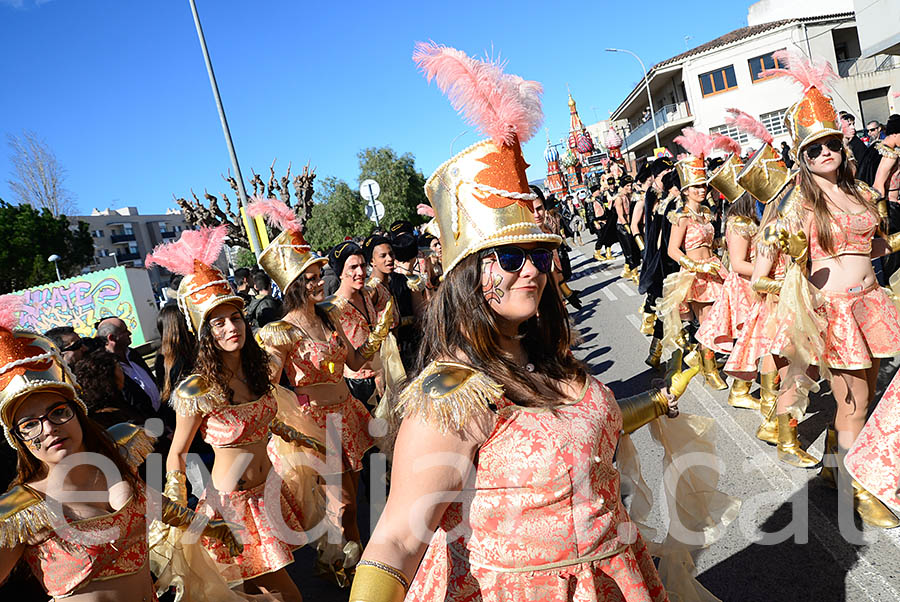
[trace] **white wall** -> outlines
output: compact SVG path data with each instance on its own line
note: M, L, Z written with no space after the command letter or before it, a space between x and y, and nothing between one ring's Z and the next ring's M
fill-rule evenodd
M748 26L790 18L810 17L854 11L854 5L853 0L761 0L748 7Z

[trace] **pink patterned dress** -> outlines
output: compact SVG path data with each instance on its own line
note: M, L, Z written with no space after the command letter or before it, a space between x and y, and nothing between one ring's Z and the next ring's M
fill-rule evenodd
M416 574L406 598L407 602L433 601L458 602L617 602L662 602L668 598L649 553L621 502L618 473L612 463L623 421L611 390L591 378L581 399L554 412L518 407L502 397L498 403L496 427L478 452L474 488L464 490L444 514Z
M684 208L671 212L669 218L672 223L677 225L682 218L687 219L686 229L682 246L685 252L704 247L712 250L715 236L715 229L711 221L711 213L704 207L699 215L691 213ZM691 287L683 302L713 303L721 297L725 270L724 266L718 256L713 254L708 259L695 261L700 264L707 264L712 263L718 270L711 274L703 273L694 273Z
M354 348L358 348L365 343L370 333L370 329L377 319L378 315L371 293L364 289L360 294L363 299L363 307L359 308L343 297L336 295L334 297L337 319L347 338ZM360 370L354 371L344 365L344 378L363 379L373 377L377 374L368 361Z
M844 463L848 471L865 489L873 494L895 512L900 514L900 372L893 379L863 429L846 456Z
M724 353L730 353L750 312L755 297L748 279L734 271L730 271L724 281L721 294L714 302L696 335L697 340L705 347ZM728 219L725 232L751 240L757 229L756 225L742 217L735 216Z

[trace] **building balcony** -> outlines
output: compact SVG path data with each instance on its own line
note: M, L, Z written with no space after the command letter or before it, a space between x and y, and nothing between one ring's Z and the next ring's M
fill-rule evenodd
M110 239L113 244L119 244L131 242L135 242L136 240L135 234L133 233L119 233L111 234Z
M861 57L838 61L838 73L840 77L844 78L890 70L900 68L900 56L884 54L877 54L870 57Z
M124 262L137 260L141 257L139 253L126 252L122 253L116 253L116 260L120 263Z
M686 102L666 105L657 110L655 114L656 130L659 135L672 128L681 126L688 122L694 121ZM623 150L632 151L652 138L654 133L654 119L648 119L625 136Z

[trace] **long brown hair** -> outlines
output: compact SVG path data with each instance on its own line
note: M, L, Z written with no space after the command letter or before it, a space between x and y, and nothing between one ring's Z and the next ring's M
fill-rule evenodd
M208 318L200 328L198 340L198 352L194 371L204 376L215 392L232 403L233 399L233 392L229 385L230 375L223 361L221 349L216 345ZM241 317L245 325L245 342L241 350L241 363L248 388L254 395L261 396L267 393L271 387L269 379L269 355L257 344L242 310Z
M166 305L160 311L157 318L157 329L161 337L160 353L163 359L163 373L161 397L163 403L167 402L172 392L172 382L171 373L177 360L181 359L185 363L183 375L189 374L195 353L196 347L196 339L188 329L184 316L176 305Z
M112 461L123 478L131 485L134 492L138 492L143 485L141 480L135 469L129 466L121 452L102 426L87 416L79 404L70 402L72 408L82 431L82 444L86 452L98 453L108 458ZM9 486L23 485L42 478L46 473L45 465L27 450L23 441L14 433L13 438L17 455L17 474Z
M731 217L743 217L750 220L758 226L759 222L756 209L756 200L750 194L745 191L740 197L730 204L726 213L726 220Z
M481 292L481 258L476 252L463 260L446 276L428 307L425 317L422 344L415 373L419 373L433 360L459 361L485 374L503 385L507 399L521 406L553 408L564 402L561 382L575 378L583 383L587 377L586 367L571 354L572 334L564 306L556 288L548 279L539 303L538 314L519 327L523 346L534 368L534 372L527 372L501 346L499 329L495 314Z
M800 151L798 185L803 199L811 205L819 246L830 255L834 252L834 245L832 225L832 213L828 205L828 199L823 190L817 185L809 168L807 156L804 149ZM872 201L860 194L856 187L854 175L844 146L841 151L841 161L837 171L837 185L846 194L854 198L880 221L879 215L875 205Z

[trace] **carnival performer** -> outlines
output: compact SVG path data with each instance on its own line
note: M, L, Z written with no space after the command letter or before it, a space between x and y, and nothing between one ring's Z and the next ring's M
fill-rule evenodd
M577 310L581 310L582 306L577 293L570 288L566 282L571 276L571 265L568 254L568 248L565 242L565 238L560 235L562 229L559 215L549 210L546 205L547 201L544 196L543 192L538 186L530 186L530 190L537 196L533 205L534 223L544 232L561 236L562 242L559 248L554 251L554 265L553 278L564 300Z
M761 262L769 263L769 271L752 279L751 287L755 293L751 298L753 302L725 365L725 372L736 380L750 382L759 372L761 422L755 437L773 445L779 445L779 456L786 458L793 457L793 450L800 449L799 442L795 443L789 430L783 431L783 439L779 444L779 433L773 410L778 397L780 380L787 377L787 359L771 355L779 294L785 274L786 260L777 245L773 245L771 236L763 238L763 227L773 224L776 218L777 203L773 202L784 190L792 178L790 170L783 160L780 152L773 146L774 138L763 124L753 116L737 109L728 109L727 124L753 136L763 143L752 155L737 177L737 185L744 189L755 201L755 216L761 217L761 224L751 240L751 258L754 268Z
M645 163L634 178L631 208L630 228L639 252L642 265L645 246L644 236L645 232L644 218L645 220L644 210L645 202L651 176L650 163ZM642 325L642 334L652 334L652 328L647 328Z
M759 227L756 215L756 201L736 182L743 165L740 161L740 145L730 138L722 137L732 154L709 177L709 185L721 194L730 204L726 217L725 238L729 261L729 271L722 288L722 293L714 302L696 335L697 341L706 348L721 353L730 354L750 311L755 297L750 284L754 255L752 241ZM753 379L735 379L732 383L727 402L731 407L759 410L759 401L750 394Z
M393 234L391 242L397 258L395 276L390 282L390 289L397 304L399 315L395 332L403 364L407 370L412 368L416 360L421 342L421 321L427 305L429 277L428 273L419 271L418 250L417 239L413 233L404 231L398 234Z
M328 464L326 473L340 475L340 491L326 491L328 510L340 527L345 541L342 545L344 556L336 566L320 554L318 570L341 586L349 585L348 573L358 560L362 549L356 509L357 492L364 453L375 444L369 432L370 414L363 404L352 396L346 380L342 376L345 368L358 369L369 361L379 350L392 325L394 301L389 292L378 322L360 347L354 347L341 327L335 302L325 300L322 266L327 260L312 253L302 234L303 224L290 208L280 200L270 198L253 202L247 209L251 216L265 216L270 225L282 231L259 256L259 263L284 293L284 318L259 330L257 336L271 356L274 367L270 374L274 382L279 382L283 371L291 384L300 413L324 431L329 416L338 417L340 432L340 457L336 465ZM373 263L381 275L385 274L381 260L390 256L390 245L384 237L371 237L366 241L373 254Z
M631 231L631 218L633 190L633 178L626 174L619 178L617 191L613 201L613 205L616 216L616 232L625 260L621 277L632 280L637 285L639 281L638 271L640 264L640 251Z
M415 57L420 66L491 139L476 143L442 165L426 184L426 193L440 221L446 277L428 311L420 371L399 396L403 420L395 451L392 487L387 504L359 565L349 599L354 602L398 602L402 600L508 600L563 601L589 599L644 601L669 599L638 533L628 543L618 540L616 526L629 519L619 499L618 476L611 463L620 428L629 431L671 411L673 402L695 371L679 374L670 392L658 390L619 402L570 354L570 329L556 287L546 286L558 237L544 232L534 225L520 142L531 138L539 124L539 84L503 74L499 66L470 59L460 51L432 44L418 44ZM480 84L498 92L505 101L475 109L472 102ZM487 71L476 84L466 83L467 75L479 68ZM572 516L587 518L572 524Z
M873 189L855 180L826 85L837 76L827 61L814 62L796 53L779 52L775 58L788 68L771 70L771 74L786 76L804 85L802 99L787 109L784 122L793 139L792 152L799 168L798 182L779 203L779 242L793 260L787 271L778 310L779 327L772 351L787 358L791 364L785 388L799 388L793 399L779 398L775 411L779 430L789 429L796 433L797 420L805 405L807 357L818 366L820 375L829 379L837 406L834 427L826 436L826 453L836 456L838 473L845 474L842 460L862 430L875 388L880 358L900 355L900 312L878 283L870 260L900 248L900 237L876 238L880 222L886 215L883 199ZM900 525L900 521L881 502L856 481L851 485L854 507L864 523L888 529ZM804 461L794 465L812 467L819 461L805 452L796 454ZM769 271L767 263L759 261L753 277ZM822 475L833 482L838 480L827 465Z
M616 227L617 218L612 205L615 189L615 177L609 177L602 181L600 187L592 191L591 197L585 200L585 204L591 206L593 211L593 230L596 236L594 258L599 261L611 261L613 257L611 249L612 245L617 242Z
M153 449L154 439L141 428L124 422L106 430L87 416L87 409L78 394L78 386L56 347L47 339L34 333L13 329L22 298L0 297L0 352L6 364L0 368L0 420L7 443L15 449L18 459L17 473L10 489L0 497L0 582L4 581L20 560L24 560L52 599L91 602L111 600L158 600L151 574L147 488L136 471ZM163 498L160 520L181 530L188 527L196 514ZM221 544L231 555L240 552L240 545L226 523L211 520L204 529L205 536L221 539Z
M683 205L667 215L672 225L667 254L681 266L681 270L669 276L664 283L663 297L659 306L664 324L663 347L674 347L682 330L681 323L684 318L701 326L706 319L712 303L722 294L722 287L726 271L720 259L713 252L715 233L712 212L702 204L707 194L707 178L705 158L713 149L713 139L691 128L685 128L675 141L687 150L689 155L675 163L680 180ZM715 390L728 388L719 373L713 349L700 348L700 364L707 386Z
M639 292L646 295L643 313L641 332L652 335L649 352L644 363L655 369L659 368L662 353L663 323L656 315L655 308L662 295L664 278L670 274L678 271L678 264L669 257L667 251L671 228L671 224L665 216L674 209L678 198L677 175L673 170L673 164L669 158L662 157L655 160L650 166L650 178L644 201L645 247L641 271L639 277Z
M269 384L269 358L252 337L243 313L243 300L233 293L223 274L213 264L220 254L227 231L225 226L184 232L178 241L157 246L146 259L145 266L159 265L184 277L178 289L178 303L198 341L194 372L178 385L169 400L177 414L176 429L166 463L166 495L179 505L187 506L186 458L197 431L215 451L210 483L199 496L197 511L213 518L223 518L244 528L244 551L232 559L222 545L209 541L209 549L225 567L226 578L263 593L277 592L287 601L301 601L301 594L284 568L293 562L293 551L307 543L304 532L315 511L304 509L304 503L313 506L314 482L299 484L281 481L279 507L273 508L265 502L265 487L273 467L267 449L270 432L300 445L324 450L321 443L294 430L275 415L290 416L295 397L286 389Z

